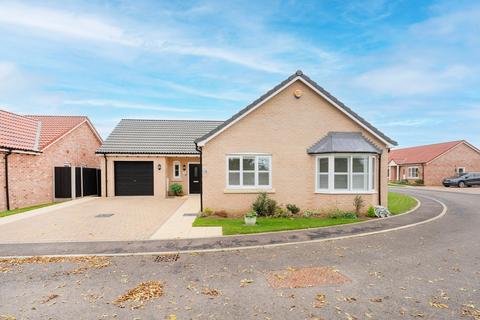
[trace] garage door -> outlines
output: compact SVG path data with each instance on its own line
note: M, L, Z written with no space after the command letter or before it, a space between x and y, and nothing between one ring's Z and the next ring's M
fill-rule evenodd
M153 185L153 161L115 161L114 169L115 183L115 196L152 195L154 194Z

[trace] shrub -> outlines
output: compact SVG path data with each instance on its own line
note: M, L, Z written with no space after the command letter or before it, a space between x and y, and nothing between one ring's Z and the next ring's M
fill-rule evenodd
M212 209L207 207L208 208L204 208L203 213L205 216L209 216L213 214L214 212Z
M214 214L219 217L226 218L228 217L228 215L226 211L222 210L218 211L214 211L216 212Z
M256 212L259 216L271 216L275 214L275 209L277 208L277 204L275 200L269 198L265 192L263 192L259 194L257 198L252 205L252 210Z
M375 218L376 216L375 212L375 208L372 206L371 205L368 209L367 213L367 217Z
M257 213L253 210L248 211L245 215L245 217L256 217L257 215Z
M402 180L398 180L397 183L400 184L408 184L408 180L404 179L400 179Z
M289 211L288 211L285 209L281 207L276 207L274 216L277 217L289 217L290 215Z
M299 207L298 207L294 204L287 204L286 207L289 212L293 214L295 214L299 213L300 209Z
M344 218L351 219L356 219L357 217L357 215L355 213L351 212L345 212L338 209L337 209L329 214L329 218L336 219Z
M183 193L183 188L181 184L175 183L171 185L170 186L170 190L177 196L181 196Z
M355 213L358 215L364 206L364 202L365 203L363 199L360 195L357 195L354 199L353 204L355 209Z
M303 212L303 216L306 217L316 216L320 214L320 212L316 210L306 210Z
M415 184L418 185L424 185L424 180L422 179L417 179L416 181L415 179Z

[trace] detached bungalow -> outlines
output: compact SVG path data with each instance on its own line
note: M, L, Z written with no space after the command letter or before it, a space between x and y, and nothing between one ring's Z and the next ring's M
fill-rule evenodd
M440 186L444 178L454 176L466 172L480 172L480 150L464 140L433 144L393 150L389 153L388 178L391 181L406 180L413 183L417 180L423 180L424 184L430 186Z
M87 176L82 176L82 167L98 168L100 162L94 151L101 145L102 140L88 118L83 116L46 116L32 115L24 116L0 110L0 211L36 205L56 201L56 196L60 198L72 198L86 194L82 192L82 186L77 185ZM56 167L67 173L64 180L56 174ZM76 180L75 175L75 167L78 167ZM75 183L77 187L75 191Z
M109 196L132 195L152 195L166 197L171 183L182 183L187 194L201 193L203 208L208 207L216 211L224 210L231 214L240 214L245 212L260 192L266 192L280 203L293 203L304 209L352 209L354 197L361 194L367 205L387 205L387 175L388 149L396 143L350 109L301 72L297 72L226 121L122 120L97 153L103 155L103 194Z

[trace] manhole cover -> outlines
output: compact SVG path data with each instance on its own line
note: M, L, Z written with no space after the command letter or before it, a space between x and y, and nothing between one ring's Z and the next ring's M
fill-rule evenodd
M183 216L197 216L197 214L195 213L184 213Z
M267 281L271 287L278 289L279 288L301 288L325 285L337 285L352 281L337 270L330 267L312 267L310 268L289 268L285 270L269 272L266 276Z
M108 213L104 214L99 214L94 217L98 218L106 218L110 217L114 215L113 213Z

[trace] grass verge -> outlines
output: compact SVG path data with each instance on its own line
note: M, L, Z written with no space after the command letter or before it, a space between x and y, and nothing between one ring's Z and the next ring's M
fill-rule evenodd
M7 211L1 211L0 214L0 218L16 214L21 213L28 211L45 207L53 205L58 203L45 203L47 204L42 204L33 206L16 209Z
M286 218L279 218L257 217L257 225L253 226L245 226L243 218L225 218L209 217L203 218L197 217L193 224L194 227L204 227L221 226L223 231L223 235L244 234L279 231L331 226L351 223L361 221L361 219L343 218L338 218L334 219L330 218L308 218L304 217Z
M394 215L406 212L410 210L416 206L417 202L413 197L406 195L393 192L389 192L388 195L388 208L390 212Z

